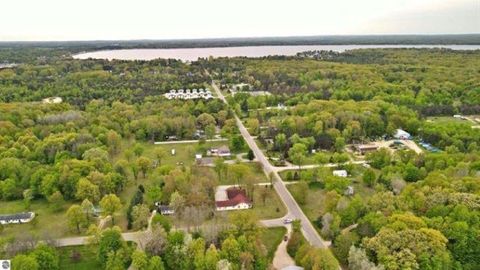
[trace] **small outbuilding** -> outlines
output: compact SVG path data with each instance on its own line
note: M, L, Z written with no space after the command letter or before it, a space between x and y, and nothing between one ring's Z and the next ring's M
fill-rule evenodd
M347 177L348 175L347 171L345 170L334 170L333 173L334 176L343 177Z
M360 144L355 146L355 149L363 155L369 152L372 152L378 150L378 146L373 144Z

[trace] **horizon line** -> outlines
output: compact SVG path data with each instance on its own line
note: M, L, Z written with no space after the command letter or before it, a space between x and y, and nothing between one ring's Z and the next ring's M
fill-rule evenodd
M435 33L405 34L349 34L327 35L303 35L295 36L297 35L274 36L241 36L219 37L188 38L161 38L157 39L155 38L121 39L92 39L52 40L0 40L0 43L47 43L64 42L68 43L79 42L141 42L149 41L153 42L178 41L197 41L220 40L243 40L248 39L252 40L257 39L271 39L294 38L317 38L328 37L332 38L353 37L357 38L366 37L414 37L457 36L480 36L480 32L478 33L445 33L441 34Z

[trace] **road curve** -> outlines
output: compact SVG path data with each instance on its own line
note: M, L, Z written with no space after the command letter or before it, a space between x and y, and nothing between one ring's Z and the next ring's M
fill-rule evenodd
M234 114L237 125L241 134L252 151L254 152L255 156L261 164L266 174L268 175L272 174L274 179L274 187L279 196L287 208L288 212L287 216L290 218L301 220L302 233L312 246L322 248L326 248L329 244L322 239L310 221L303 212L286 187L285 183L282 180L277 172L257 145L255 141L249 133L238 116ZM211 85L218 97L224 102L228 104L224 96L213 80Z

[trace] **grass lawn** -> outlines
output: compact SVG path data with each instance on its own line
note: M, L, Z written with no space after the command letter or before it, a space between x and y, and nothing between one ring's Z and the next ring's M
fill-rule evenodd
M259 219L271 219L283 217L286 213L286 209L278 195L274 189L269 187L261 186L257 186L254 192L254 203L253 208L245 211L252 211L256 214ZM260 189L268 189L268 195L266 199L264 204L261 197L261 193Z
M97 259L97 247L90 245L85 245L83 246L79 246L65 247L59 248L60 262L60 269L79 270L101 269L102 267L101 263ZM71 256L73 252L79 252L80 256L79 261L76 262L72 260Z
M300 206L305 214L311 222L315 221L324 210L324 200L326 191L314 185L310 185L310 187L306 196L306 203ZM292 188L295 184L286 186L291 193Z
M458 118L451 117L447 116L441 116L439 117L429 117L427 118L427 122L432 122L440 124L459 123L465 123L471 125L476 125L470 121L465 119L465 120ZM471 117L474 118L476 117Z
M162 148L166 151L166 155L161 161L161 165L165 164L176 165L182 163L186 166L191 166L195 161L195 154L199 153L205 155L207 150L213 147L218 147L224 145L228 146L229 142L227 141L222 141L218 142L206 142L202 144L196 143L185 143L163 144L157 145L150 143L139 143L143 146L144 150L143 156L145 156L154 160L156 159L155 154L155 149ZM175 149L175 155L172 155L172 149Z
M31 203L30 211L34 212L36 216L30 223L22 224L12 224L4 226L4 230L0 233L1 237L10 236L16 237L24 235L27 232L39 237L46 236L55 238L68 236L74 234L69 230L65 216L66 211L71 204L68 202L64 204L62 209L57 212L53 212L49 207L49 203L45 200L36 200ZM22 200L18 200L14 201L0 202L0 214L10 214L22 212L26 212L24 205Z
M84 245L80 246L76 246L62 247L57 249L60 256L60 269L77 270L85 270L102 269L102 265L97 258L97 245ZM74 261L71 256L73 252L79 252L80 254L78 261ZM132 252L137 244L131 242L127 242L127 245L131 247Z
M325 202L325 195L328 191L322 188L319 183L315 184L310 184L309 187L308 192L306 195L306 203L300 206L305 214L314 225L315 227L315 222L321 215L325 213L325 208L324 210ZM353 180L351 184L354 188L355 194L360 196L361 198L365 199L373 195L376 191L372 188L366 187L363 183ZM295 184L286 186L291 191Z
M287 229L284 227L276 227L274 228L268 228L263 230L260 237L268 252L268 256L269 262L272 262L276 250L278 246L283 240L284 235L287 233Z

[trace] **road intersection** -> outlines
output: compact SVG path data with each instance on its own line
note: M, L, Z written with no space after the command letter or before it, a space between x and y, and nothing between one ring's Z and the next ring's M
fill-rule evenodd
M324 241L320 236L312 224L288 190L285 184L282 180L274 166L272 166L262 151L257 145L255 141L243 124L240 118L235 113L235 120L240 132L247 144L253 152L258 161L262 166L266 174L272 176L274 180L274 187L287 209L288 213L286 217L299 220L301 221L301 225L302 233L312 246L322 248L326 248L329 246L329 242ZM216 84L212 80L212 87L219 99L228 104L224 96Z

